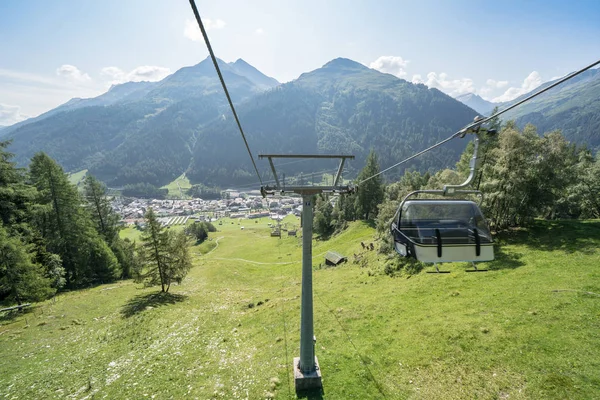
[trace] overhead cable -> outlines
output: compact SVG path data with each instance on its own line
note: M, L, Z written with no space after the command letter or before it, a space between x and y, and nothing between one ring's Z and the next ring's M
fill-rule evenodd
M208 37L194 0L188 0L194 13L195 17L204 39L211 58L218 75L226 96L235 119L244 142L258 178L262 185L262 180L254 159L240 122L232 101L219 66L215 55L213 51Z
M505 109L485 118L479 119L447 138L389 167L357 183L358 186L386 172L411 160L431 150L440 146L457 137L462 136L470 130L487 122L521 105L530 100L578 75L595 66L600 64L600 59L583 68L568 75L548 86L510 106Z

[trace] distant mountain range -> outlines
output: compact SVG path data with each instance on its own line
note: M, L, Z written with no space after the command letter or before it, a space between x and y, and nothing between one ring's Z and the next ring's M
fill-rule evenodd
M585 144L595 151L600 150L600 69L590 69L524 104L502 115L503 120L515 120L518 126L522 127L529 123L535 124L541 134L553 130L560 129L567 139L578 144ZM487 101L475 94L466 94L455 98L483 115L490 115L494 107L502 110L540 90L552 85L559 79L547 82L530 92L522 95L509 102L495 103Z
M18 164L25 165L36 151L45 151L68 171L87 170L112 186L144 182L163 186L185 171L192 181L212 185L243 184L257 180L211 61L207 59L196 65L183 68L159 82L130 82L114 86L107 92L93 99L74 99L44 114L0 130L1 139L12 139L9 150L15 153ZM371 147L378 153L382 167L390 165L450 135L471 121L477 113L471 108L439 91L370 69L354 61L340 58L331 61L320 68L301 75L297 80L281 85L241 59L233 63L218 62L255 156L261 153L348 153L356 155L356 161L349 165L349 175L361 168ZM570 125L561 127L576 139L593 146L600 141L597 130L586 137L579 132L592 114L598 118L597 102L599 91L596 74L574 82L570 89L545 100L547 104L522 109L528 113L515 116L520 123L530 119L552 118L556 125L568 120ZM453 166L467 141L455 140L406 166L423 170ZM280 170L289 176L300 173L309 174L333 166L327 163L298 162L281 166ZM472 96L462 100L478 102L478 109L486 100ZM554 102L562 102L564 114L556 114ZM270 168L258 162L264 177L268 177ZM587 104L575 100L583 93ZM538 121L544 131L551 124Z
M465 93L454 98L459 101L468 106L479 113L480 115L485 116L489 115L495 106L501 103L495 103L488 101L484 99L478 95L473 93Z

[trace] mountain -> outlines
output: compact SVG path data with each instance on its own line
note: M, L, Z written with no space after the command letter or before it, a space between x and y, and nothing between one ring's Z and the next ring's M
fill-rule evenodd
M454 98L457 100L468 106L478 112L481 116L489 115L493 109L497 104L492 102L487 101L478 95L473 93L465 93L467 94L460 95Z
M79 98L74 98L63 104L36 117L31 118L9 126L4 131L0 131L0 135L7 135L21 127L32 123L41 121L54 115L64 112L72 111L86 107L97 106L105 106L139 100L155 85L155 82L144 82L129 82L112 86L107 92L94 98L85 99Z
M197 129L210 121L219 117L227 108L226 100L211 59L206 59L194 66L183 68L159 82L130 82L114 86L100 96L90 99L74 99L38 117L14 125L6 129L5 138L14 140L9 149L17 155L16 160L24 166L36 151L44 151L61 163L66 170L73 171L88 168L101 174L105 181L116 184L136 182L147 182L158 184L170 179L173 174L178 175L187 168ZM229 64L218 60L234 102L241 102L277 84L242 60L238 60L236 71Z
M282 85L241 104L238 110L250 146L255 154L266 153L290 154L295 153L317 153L354 154L357 158L349 167L350 175L362 167L370 149L375 148L382 166L390 165L449 136L472 120L476 114L473 110L436 89L430 89L423 85L416 85L391 75L382 73L348 59L336 59L316 70L303 74L296 80ZM192 161L187 175L190 179L208 184L218 184L224 181L234 184L256 180L246 150L235 125L230 118L215 121L200 130ZM406 166L424 170L451 166L457 161L467 141L456 140ZM310 163L296 163L281 167L280 171L289 175L301 172L305 174L336 166L330 163L310 161ZM265 171L269 171L268 165L258 162ZM403 170L398 168L396 175Z
M502 118L506 120L514 119L519 127L529 123L536 125L540 134L554 130L559 128L567 140L579 144L585 144L594 151L600 150L600 69L591 69L524 104L506 113ZM546 83L536 89L535 92L547 87L557 80ZM532 94L528 93L507 104L512 104Z
M93 99L75 99L23 125L14 125L1 131L10 130L3 138L14 139L9 150L17 155L16 160L24 166L36 151L45 151L70 171L86 169L112 186L144 182L161 186L184 172L195 183L224 186L256 182L257 178L210 59L196 65L183 68L159 82L141 82L116 85L106 93ZM430 89L369 68L352 60L338 58L315 70L302 74L297 80L281 85L242 60L231 63L219 62L254 156L265 153L277 154L310 153L354 154L357 159L348 164L347 177L353 176L362 166L371 147L377 152L381 167L391 165L449 136L470 122L476 114L471 108L436 89ZM512 114L519 124L530 121L540 125L540 133L560 126L570 140L598 147L600 80L596 70L514 111L522 114ZM469 139L457 139L408 163L405 168L428 170L454 166ZM332 162L285 162L277 168L284 175L309 174L336 167ZM262 175L269 180L270 168L266 162L257 160ZM397 167L388 177L395 178L404 171Z
M239 59L233 63L227 63L233 70L237 74L245 77L257 86L265 90L270 89L281 84L275 79L267 76L263 74L255 68L243 60Z

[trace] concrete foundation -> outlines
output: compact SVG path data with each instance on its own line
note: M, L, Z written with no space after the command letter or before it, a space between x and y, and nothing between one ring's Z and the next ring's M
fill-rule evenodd
M300 357L295 357L293 361L293 365L295 385L295 389L297 392L318 389L322 388L322 380L321 373L316 355L315 358L315 370L311 372L307 373L303 372L299 369Z

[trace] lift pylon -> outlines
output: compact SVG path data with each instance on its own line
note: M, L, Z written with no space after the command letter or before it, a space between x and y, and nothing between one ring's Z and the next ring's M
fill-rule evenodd
M312 263L313 199L314 195L322 193L342 194L353 192L353 188L348 185L340 185L341 176L346 159L354 159L353 155L286 155L267 154L258 156L262 159L267 158L271 167L276 185L261 187L261 192L264 198L268 195L292 193L302 196L303 201L302 216L302 283L301 306L300 349L300 356L293 359L293 366L296 391L322 388L321 373L314 350L316 339L314 335L313 315ZM340 163L331 186L318 186L296 185L288 186L280 181L273 161L277 158L339 159Z

